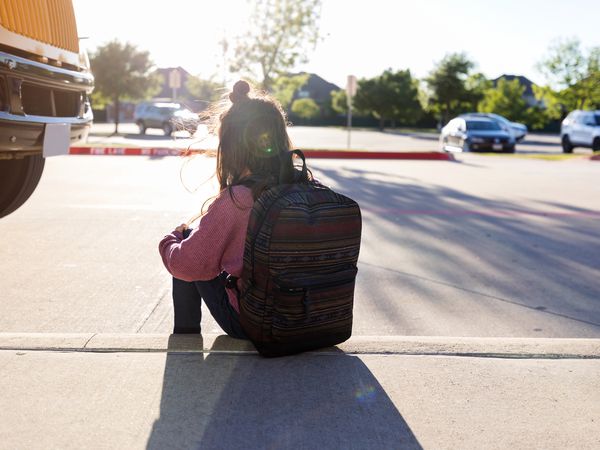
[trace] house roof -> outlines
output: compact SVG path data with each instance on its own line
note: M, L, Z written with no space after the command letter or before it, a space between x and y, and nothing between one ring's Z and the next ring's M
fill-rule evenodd
M155 69L160 73L169 73L173 70L176 70L182 74L188 76L190 76L190 73L180 66L176 67L172 67L160 68Z
M524 91L523 95L528 96L534 96L533 88L532 88L535 84L530 80L526 77L521 75L504 74L493 80L492 81L495 87L500 79L504 79L509 82L515 79L518 79L520 84L525 87L525 91Z
M309 92L311 98L318 102L319 101L327 101L330 97L332 91L340 90L341 88L338 86L325 80L317 74L312 73L308 73L309 77L306 83L301 88L301 90ZM297 73L291 73L287 76L294 76L308 74L305 72L301 72Z

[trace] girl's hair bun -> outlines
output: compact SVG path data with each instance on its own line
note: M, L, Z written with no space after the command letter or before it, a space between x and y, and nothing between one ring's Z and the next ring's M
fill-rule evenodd
M247 82L243 80L238 80L234 85L232 91L229 95L230 100L235 103L248 98L248 94L250 91L250 86Z

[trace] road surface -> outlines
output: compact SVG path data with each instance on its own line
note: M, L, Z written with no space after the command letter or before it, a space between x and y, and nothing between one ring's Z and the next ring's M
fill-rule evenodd
M364 230L355 303L354 335L569 337L600 337L600 163L585 160L547 161L462 154L457 162L317 160L308 162L319 179L356 199L363 210ZM26 206L0 221L0 291L2 295L0 330L4 332L169 333L172 325L170 279L159 258L156 245L165 233L197 213L215 185L208 175L214 168L214 158L183 159L176 157L66 156L49 159L40 185ZM219 333L217 326L205 313L203 332Z

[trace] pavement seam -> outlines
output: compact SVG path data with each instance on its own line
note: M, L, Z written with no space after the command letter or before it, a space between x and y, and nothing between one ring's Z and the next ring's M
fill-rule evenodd
M330 356L359 356L364 355L387 356L412 356L435 357L478 358L485 359L505 359L528 360L600 360L600 355L554 354L504 353L458 352L429 352L377 351L338 351L318 350L301 353L309 355ZM191 349L187 350L181 349L171 350L167 349L137 348L106 348L98 349L94 348L50 347L46 348L40 347L0 347L0 351L5 351L61 353L99 353L104 354L111 353L166 353L174 355L199 354L231 355L240 356L258 356L258 352L251 350L233 350Z

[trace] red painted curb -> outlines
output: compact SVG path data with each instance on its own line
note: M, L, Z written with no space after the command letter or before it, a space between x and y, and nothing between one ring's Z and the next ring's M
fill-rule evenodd
M355 151L333 150L303 150L303 153L309 158L336 159L374 159L397 160L431 160L454 161L454 157L451 153L437 152L397 152L375 151ZM70 147L69 155L114 155L137 156L180 156L189 152L187 150L168 148L146 148L132 147L128 148L112 147ZM188 153L203 153L206 151L200 150L192 150Z
M71 147L69 150L69 154L74 155L114 155L137 156L180 156L183 151L179 149L161 148L131 148L109 147Z
M355 151L333 150L303 150L303 152L307 157L316 158L347 159L385 159L389 160L398 159L429 160L442 160L446 161L455 159L451 153L435 152L397 152L375 151Z

